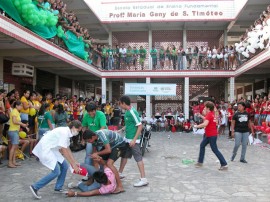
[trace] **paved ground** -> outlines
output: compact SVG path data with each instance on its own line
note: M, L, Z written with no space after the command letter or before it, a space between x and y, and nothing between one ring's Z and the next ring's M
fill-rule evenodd
M218 202L223 201L242 202L270 202L270 186L269 182L270 170L270 150L259 146L248 146L247 157L248 164L243 164L239 162L239 154L236 158L235 162L229 162L229 171L218 171L219 165L216 158L207 146L204 167L199 169L195 168L193 164L185 165L182 163L182 159L197 159L201 137L190 134L185 134L175 133L171 135L171 139L167 139L167 134L163 133L153 133L150 147L144 158L146 173L150 184L146 187L138 188L133 187L133 183L140 176L136 165L132 158L128 163L124 174L127 175L123 182L126 192L117 195L99 196L88 198L67 198L63 195L53 193L54 182L41 190L40 193L43 201L86 201L105 202L134 201L138 202L143 201L155 202L186 201L193 201ZM34 201L29 189L29 185L47 173L47 169L33 159L22 162L23 166L21 168L11 169L4 167L0 167L0 201ZM221 137L218 141L219 148L228 161L235 142L228 141L225 137ZM78 175L67 174L66 183L80 179ZM75 153L75 157L81 162L84 157L84 151Z

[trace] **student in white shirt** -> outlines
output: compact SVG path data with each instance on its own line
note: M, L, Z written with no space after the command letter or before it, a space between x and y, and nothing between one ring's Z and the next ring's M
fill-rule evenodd
M142 113L141 120L141 121L144 126L147 122L147 116L146 118L145 113Z
M33 154L38 157L40 162L52 171L49 174L30 186L30 189L35 198L40 199L42 198L38 194L38 190L42 188L56 178L57 178L57 182L56 182L54 190L59 193L63 192L62 188L64 184L66 175L68 169L68 165L66 161L67 160L75 171L76 173L80 173L79 165L74 158L69 148L70 142L70 138L79 134L79 132L82 128L81 122L77 120L71 121L68 127L59 127L45 133L43 137L36 146L33 151Z
M158 129L157 128L157 118L156 120L155 115L151 115L153 116L148 120L148 124L151 125L154 130Z
M161 128L164 128L165 131L169 130L168 129L168 123L167 118L166 118L164 113L163 112L160 118L159 119L159 123L158 124L159 132Z
M125 68L126 62L126 54L127 50L123 44L122 46L119 50L120 58L121 69Z

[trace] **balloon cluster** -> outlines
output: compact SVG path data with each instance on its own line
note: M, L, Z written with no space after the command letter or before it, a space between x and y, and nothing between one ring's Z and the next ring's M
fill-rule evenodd
M50 7L51 6L47 1L44 5L42 10L42 7L40 10L33 2L32 4L32 0L12 0L15 6L23 20L31 25L35 26L38 25L42 25L50 27L56 25L58 21L58 16L54 14L56 13L51 12Z
M58 26L57 29L57 36L60 38L62 38L64 35L65 34L63 29L62 26Z
M256 25L256 27L251 31L249 31L247 35L248 37L244 40L239 43L235 43L235 48L237 52L248 58L250 57L250 53L254 54L258 48L259 49L263 50L265 48L265 44L264 44L266 40L270 39L270 20L269 18L266 22L266 23L264 26L260 24Z
M89 55L89 53L85 51L84 58L85 61L88 61Z

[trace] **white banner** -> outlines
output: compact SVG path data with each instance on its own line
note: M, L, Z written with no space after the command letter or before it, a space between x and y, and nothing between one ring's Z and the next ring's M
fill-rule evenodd
M244 6L248 0L178 0L117 0L84 0L91 10L94 12L101 22L106 23L133 22L140 22L163 21L213 21L217 20L224 21L229 21L235 19L238 13Z
M136 83L125 83L125 94L128 95L154 95L171 96L175 96L176 94L176 84L154 84Z

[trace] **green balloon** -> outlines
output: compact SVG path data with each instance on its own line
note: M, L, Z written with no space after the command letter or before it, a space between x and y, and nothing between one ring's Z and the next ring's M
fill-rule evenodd
M17 7L21 4L19 0L15 0L14 3L15 6Z

